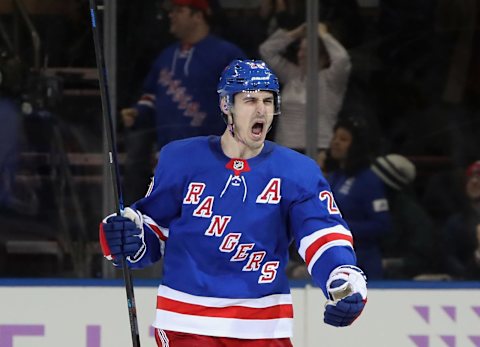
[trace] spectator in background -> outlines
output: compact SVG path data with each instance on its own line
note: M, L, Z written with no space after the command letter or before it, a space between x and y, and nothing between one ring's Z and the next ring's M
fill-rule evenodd
M380 178L370 169L371 159L370 135L367 130L367 125L363 118L348 118L339 120L336 124L327 157L327 177L337 205L353 234L358 263L365 271L369 279L375 280L383 278L381 244L381 240L391 232L391 220L389 207L384 184Z
M15 209L15 196L13 190L18 161L20 141L21 123L21 114L18 107L11 98L2 96L0 90L0 120L2 124L0 128L0 211Z
M438 258L435 253L437 246L434 223L423 207L418 203L412 185L416 176L416 169L414 164L402 155L393 154L377 157L370 168L385 184L392 222L392 232L382 239L382 250L384 274L384 278L398 279L412 278L421 274L431 274L435 271Z
M303 24L292 30L279 29L260 46L260 53L262 57L274 70L283 84L282 97L282 117L278 118L275 135L275 141L282 145L299 151L304 152L306 144L305 132L306 122L305 118L306 108L306 80L307 54L306 25ZM319 62L318 79L319 83L318 92L319 111L318 116L318 162L322 161L331 140L334 126L341 108L346 90L351 67L350 59L348 53L334 37L329 34L325 24L319 22L318 29ZM297 52L297 63L292 63L283 54L287 46L300 39L300 45Z
M29 191L24 193L24 189L19 189L19 185L16 181L16 177L19 166L19 160L21 148L24 141L24 128L23 119L19 104L20 95L24 92L26 68L18 56L15 56L7 51L3 51L0 46L0 160L0 215L7 214L31 215L37 212L38 202L35 195Z
M449 275L457 279L480 279L480 161L476 161L468 167L466 172L465 193L468 203L464 209L450 216L447 222L445 229L444 241L442 251L444 255L445 267Z
M153 125L156 130L157 144L159 149L170 141L190 137L211 134L222 134L225 125L218 115L218 97L216 91L218 77L231 60L244 57L244 53L236 46L211 34L209 25L210 9L208 0L173 0L170 12L170 32L179 40L162 51L154 63L144 82L143 94L135 106L121 110L123 122L126 128L139 134L127 143L127 166L125 170L127 191L126 196L127 203L135 200L145 193L148 182L143 180L141 184L130 183L143 179L143 173L137 171L141 167L147 167L140 160L149 162L145 155L149 152L142 131ZM132 186L143 187L139 192L132 192ZM145 177L152 176L150 171Z

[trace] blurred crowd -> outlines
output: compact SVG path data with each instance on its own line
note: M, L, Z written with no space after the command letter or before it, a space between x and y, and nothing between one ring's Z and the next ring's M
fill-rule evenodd
M351 229L360 266L371 280L392 279L443 279L480 280L480 1L458 1L436 0L413 2L393 0L319 0L318 47L318 124L316 160L332 188L336 204ZM94 246L102 196L102 163L89 154L103 152L101 111L95 78L88 77L88 71L96 67L89 19L88 0L53 1L8 1L0 4L0 229L0 276L42 276L42 271L32 274L25 269L29 253L13 247L11 241L56 241L68 260L42 270L49 276L102 276L101 259ZM173 140L200 135L221 134L225 126L218 110L217 80L224 67L235 58L263 59L280 78L282 98L281 111L268 139L305 154L306 143L307 65L306 0L145 0L141 2L118 0L116 4L116 59L115 110L125 204L130 204L145 194L159 148ZM34 66L35 46L31 44L31 29L18 13L24 7L41 41L41 66ZM292 247L289 274L292 279L309 278L303 261ZM77 264L88 257L86 269Z

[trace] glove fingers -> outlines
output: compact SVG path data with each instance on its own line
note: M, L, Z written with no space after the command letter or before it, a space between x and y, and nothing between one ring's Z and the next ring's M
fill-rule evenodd
M132 256L136 254L140 248L138 244L124 244L122 245L118 245L110 247L110 251L112 255L116 257L120 256Z
M143 243L142 236L142 231L131 219L121 216L115 216L117 215L108 217L102 226L104 236L108 245L110 253L114 258L132 256L136 255Z
M324 320L325 323L331 325L335 327L345 327L350 325L353 323L350 321L345 321L339 322Z
M123 245L125 249L128 247L136 247L137 250L141 247L142 243L141 239L137 237L133 238L129 238L124 240Z
M324 316L324 322L331 325L338 326L345 326L349 325L357 318L360 313L355 314L357 315L349 316L337 316L331 315L329 314Z
M132 256L136 254L140 248L138 244L129 244L123 246L123 254L126 256Z
M111 251L112 247L119 246L121 246L123 242L122 242L121 238L117 237L113 237L113 238L106 237L108 245Z
M128 220L116 222L111 222L105 223L103 224L103 228L105 232L110 232L130 230L138 230L134 222L131 221L127 219Z
M106 219L107 223L121 222L125 222L130 221L132 220L125 217L121 216L114 215L116 216L111 216Z
M333 307L331 308L327 308L326 311L326 315L330 316L333 318L337 317L337 318L341 319L346 318L352 318L357 316L361 310L357 310L349 312L344 312L346 311L339 310Z
M123 235L124 239L131 238L137 238L138 240L138 237L141 232L140 228L139 230L134 224L134 227L131 229L125 229L123 233Z
M365 305L360 294L358 293L357 293L353 295L345 298L337 302L335 306L338 310L344 312L361 311Z
M357 293L350 295L341 300L343 302L349 303L351 304L361 302L363 302L363 299L360 293Z
M330 319L325 318L324 321L325 323L336 327L341 327L348 326L352 323L350 322L345 322L329 320Z
M325 308L324 321L326 323L337 327L350 325L360 314L364 308L365 304L360 293L355 293L355 294L348 296L341 300L337 302L328 304Z
M113 255L115 257L122 256L122 247L120 246L112 246L111 248L110 246L110 251L111 255Z

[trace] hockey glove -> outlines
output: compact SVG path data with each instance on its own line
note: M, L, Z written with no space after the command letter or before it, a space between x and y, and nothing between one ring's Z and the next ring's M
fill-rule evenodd
M326 304L324 315L324 322L330 325L337 327L349 326L362 312L367 301L367 296L366 277L360 268L355 266L345 265L337 268L333 270L327 282L327 290L329 294L329 299Z
M115 214L108 216L103 220L100 226L100 241L104 255L107 259L115 261L115 260L123 257L133 263L142 257L146 249L144 240L143 219L142 214L128 207L124 211L123 216L118 216Z

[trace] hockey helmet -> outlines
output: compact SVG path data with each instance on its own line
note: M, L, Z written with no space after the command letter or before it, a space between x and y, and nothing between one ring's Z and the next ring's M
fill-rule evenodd
M274 95L274 106L275 104L274 114L276 115L280 114L280 89L278 79L271 69L261 60L241 60L237 59L232 61L223 71L216 90L221 98L226 96L228 105L233 105L233 96L238 93L248 91L271 91Z

